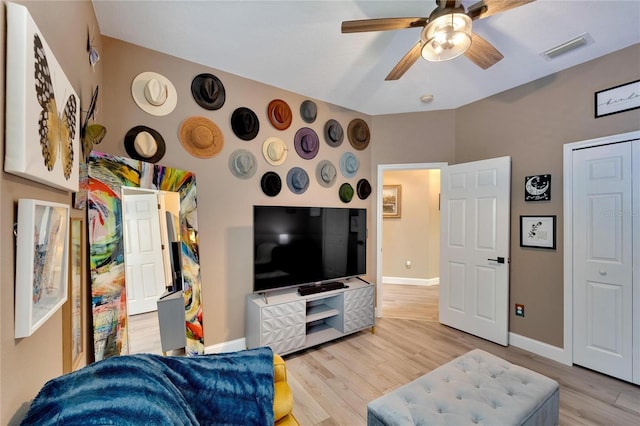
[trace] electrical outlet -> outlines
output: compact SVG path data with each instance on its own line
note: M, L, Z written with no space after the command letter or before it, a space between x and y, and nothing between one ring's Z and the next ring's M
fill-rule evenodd
M515 315L517 316L524 317L525 315L525 306L522 304L515 304Z

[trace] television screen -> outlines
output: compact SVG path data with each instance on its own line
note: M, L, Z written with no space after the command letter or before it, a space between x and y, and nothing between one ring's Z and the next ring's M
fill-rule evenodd
M366 209L352 208L262 206L254 206L253 227L254 257L254 292L262 292L274 289L327 282L366 274Z

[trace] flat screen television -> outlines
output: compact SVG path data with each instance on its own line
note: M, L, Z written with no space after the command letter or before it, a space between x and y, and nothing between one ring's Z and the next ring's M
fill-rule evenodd
M366 209L359 208L309 207L275 206L254 206L253 217L253 251L254 257L253 292L264 292L276 289L323 283L364 275L366 271Z

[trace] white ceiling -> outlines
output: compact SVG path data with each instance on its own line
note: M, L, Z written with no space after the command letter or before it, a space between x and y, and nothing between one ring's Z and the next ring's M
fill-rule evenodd
M435 7L435 0L389 1L278 1L268 0L246 1L151 1L93 0L101 34L158 51L370 115L449 109L461 106L640 42L640 0L541 0L473 22L473 30L496 47L506 57L488 70L482 70L463 56L444 63L430 63L420 58L398 81L383 81L387 74L419 38L420 29L348 34L341 34L341 22L345 20L396 17L426 17ZM594 42L552 60L545 59L540 53L578 36L587 32ZM419 98L425 94L433 94L434 101L424 105ZM466 7L477 0L462 0Z

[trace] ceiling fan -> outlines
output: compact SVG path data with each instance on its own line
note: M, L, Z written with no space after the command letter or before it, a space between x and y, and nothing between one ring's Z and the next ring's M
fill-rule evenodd
M536 0L483 0L470 6L466 12L460 0L436 0L437 6L428 17L411 17L387 18L344 21L341 28L342 33L348 33L405 29L423 27L420 40L405 54L387 76L384 80L397 80L413 65L420 56L428 60L437 62L452 59L463 54L474 63L483 69L487 69L502 59L503 55L490 43L471 31L472 21L480 19L530 3Z

